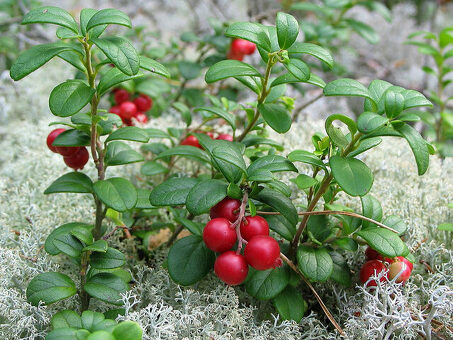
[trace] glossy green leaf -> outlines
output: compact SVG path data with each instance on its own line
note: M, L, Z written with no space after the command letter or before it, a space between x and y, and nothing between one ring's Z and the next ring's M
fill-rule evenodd
M90 20L98 11L94 9L89 8L85 8L81 10L80 15L80 24L81 32L83 36L86 36L87 32L86 28L88 23ZM105 25L99 25L92 29L89 33L89 37L97 38L98 37L103 33L107 26L107 24L103 24Z
M398 216L394 215L389 215L381 222L385 225L397 231L400 236L404 234L407 230L407 226L405 222Z
M246 22L235 22L230 25L227 29L225 33L227 37L239 38L250 41L261 47L267 51L271 51L271 43L267 34L262 25L254 23Z
M180 217L174 217L175 221L179 223L189 230L192 234L200 236L202 236L203 230L205 224L197 222L195 222L186 218Z
M404 124L394 128L407 140L407 141L414 155L417 166L418 171L418 175L422 175L428 170L429 164L429 153L427 143L419 133L419 132L407 124Z
M75 284L67 275L55 272L48 272L39 274L32 279L28 285L26 292L27 299L31 304L37 306L41 300L48 305L75 295L77 291Z
M260 72L253 67L243 62L235 60L224 60L215 64L209 68L205 76L205 80L208 84L224 79L231 77L242 76L255 76L259 77L261 76Z
M298 246L297 255L297 263L299 268L304 275L312 281L318 282L322 282L327 281L330 277L332 273L333 269L333 261L326 248L314 248L304 245Z
M113 248L109 247L106 252L94 252L90 257L90 266L97 269L112 269L120 267L124 265L126 259L124 254L118 250Z
M74 129L70 129L63 132L57 136L52 144L54 146L72 146L70 147L79 146L86 146L90 145L90 136L86 133L79 130Z
M272 129L279 133L285 133L290 129L291 125L291 118L288 112L282 105L278 104L259 104L258 109L263 118L269 125Z
M130 42L124 38L118 37L110 37L106 38L92 38L93 43L102 51L117 68L125 74L131 76L136 75L139 70L139 58L137 52ZM90 21L94 18L94 16Z
M109 332L104 330L100 330L90 334L86 339L87 340L116 340L116 338Z
M61 8L53 6L46 6L33 9L23 16L22 24L46 23L55 24L60 26L65 27L78 34L78 26L76 22L72 16L65 10Z
M127 284L118 276L110 273L99 273L88 279L84 287L84 289L89 295L98 299L102 301L116 305L122 305L121 294L126 292L129 288Z
M310 188L319 183L316 179L310 176L304 174L300 174L296 177L295 182L299 189L306 189Z
M291 57L295 54L307 54L311 55L316 58L325 63L331 68L333 65L334 61L332 56L328 50L318 45L310 43L295 42L288 50L288 52Z
M127 180L123 178L116 177L105 180L101 180L96 182L93 187L95 193L98 198L107 206L117 211L122 212L132 209L135 205L137 201L137 192L134 186Z
M305 82L309 80L310 78L310 70L307 64L302 61L298 59L290 59L290 61L289 62L284 64L285 67L291 75L293 75L298 81Z
M56 236L53 240L53 246L58 249L58 251L65 254L70 257L74 258L78 258L81 253L83 248L83 244L75 237L69 233L67 234L61 234ZM71 229L71 233L72 231L74 229Z
M55 87L51 93L49 99L49 106L52 113L57 116L62 117L68 117L78 112L88 104L95 93L94 89L90 87L84 82L80 80L75 79L73 80L68 80Z
M130 76L125 74L117 68L112 68L104 74L103 74L98 85L97 90L100 96L104 95L109 89L123 82L141 77L143 76L143 73L139 72L137 74Z
M388 122L387 118L383 116L373 112L363 112L359 117L357 121L358 130L363 133L368 133L382 126Z
M153 73L163 76L167 78L170 78L170 73L167 68L158 62L152 59L143 56L139 56L140 64L140 68L144 69Z
M79 227L92 228L95 226L82 223L74 222L76 223L70 223L64 224L55 229L50 233L45 242L45 249L48 254L52 255L56 255L62 252L61 251L61 250L54 245L54 243L55 239L63 235L69 235L73 229Z
M171 248L168 254L168 270L171 278L177 283L184 286L193 284L199 281L211 270L214 263L215 257L214 253L206 247L201 236L191 235L178 240Z
M273 172L279 172L290 171L297 172L297 168L295 167L293 163L286 158L282 156L276 155L268 155L259 158L250 165L247 170L248 176L253 176L257 171L266 170Z
M90 335L90 332L84 329L68 328L58 328L60 329L55 329L46 335L45 340L63 340L61 339L70 340L87 340Z
M366 240L370 247L377 251L384 256L389 257L406 256L409 252L409 250L405 244L396 233L386 229L377 227L369 227L369 228L360 230L356 234Z
M75 311L69 310L63 310L58 312L53 316L51 320L51 324L53 329L66 328L82 328L82 322L80 317Z
M379 42L379 36L377 32L370 26L360 21L359 21L349 18L344 20L349 26L354 31L366 40L371 44L375 44Z
M208 155L204 151L199 149L199 148L187 145L181 145L171 148L160 153L156 158L157 159L164 158L170 156L179 156L184 157L198 161L202 163L207 163L210 161Z
M113 329L112 333L115 338L115 339L120 340L118 339L125 340L141 340L143 332L139 324L135 322L127 320L120 323Z
M87 23L85 28L87 32L97 26L102 25L113 24L125 26L130 28L132 27L131 22L128 16L124 13L116 9L110 8L100 10L93 15Z
M110 329L117 324L114 320L105 319L104 314L97 312L87 310L82 312L81 319L83 328L92 332L97 332L95 331Z
M63 193L92 193L92 186L93 184L90 178L86 175L80 172L71 172L60 177L51 184L44 192L44 194Z
M221 180L209 179L211 180L202 181L195 185L190 191L187 197L186 202L186 207L188 211L192 214L196 216L205 213L209 212L210 208L219 203L222 199L226 197L227 191L227 184Z
M359 160L354 158L346 158L336 155L330 158L330 164L333 176L342 189L348 194L352 196L363 196L369 192L373 183L373 176L371 171L366 164Z
M214 115L224 119L233 129L234 131L236 128L236 124L235 122L236 118L234 115L227 111L216 107L200 107L193 110L196 112L208 112L214 114Z
M81 242L86 245L92 244L93 242L93 236L91 231L92 227L77 226L71 230L70 234L80 241Z
M147 176L153 176L159 174L167 173L169 171L168 168L161 163L153 161L148 161L142 165L140 172L144 175Z
M107 251L108 247L108 243L104 240L100 239L101 240L97 240L91 244L87 246L82 249L82 252L88 251L95 252L100 252L104 253Z
M360 143L358 147L354 150L348 154L348 157L354 157L378 145L383 141L380 137L374 137L372 138L368 138L360 141Z
M279 192L268 188L264 188L255 196L253 198L259 201L268 205L275 210L283 215L292 225L296 225L298 221L298 216L297 211L290 199Z
M288 154L288 159L293 162L300 162L304 163L327 170L326 166L324 164L319 157L318 157L312 153L304 150L295 150Z
M347 78L338 79L331 82L327 84L324 88L324 96L357 96L367 98L372 101L375 100L371 97L370 93L366 87L356 80Z
M129 126L118 129L111 134L109 136L106 140L106 142L112 141L115 140L126 140L139 142L144 143L148 143L149 139L148 133L144 130L140 128L132 126Z
M290 285L288 285L281 293L274 298L274 304L279 314L283 320L293 320L299 323L307 310L308 305L304 300L300 291Z
M379 201L372 195L368 194L360 198L362 206L362 215L372 219L379 222L382 220L383 212L382 207ZM368 221L363 220L362 223L362 228L365 229L369 227L376 227L376 225Z
M330 254L333 264L333 269L330 278L345 287L350 287L352 282L351 278L352 274L351 273L348 265L344 257L340 253L332 250L329 254Z
M157 206L171 206L182 205L186 203L186 198L190 191L199 181L198 179L194 178L183 177L181 178L171 178L160 184L154 188L150 195L150 201L152 205Z
M262 217L264 217L268 223L269 224L269 228L277 233L285 239L289 241L291 241L296 233L296 229L295 225L290 223L284 216L280 215L266 215Z
M249 276L246 282L246 289L247 293L256 298L262 300L268 300L272 299L281 293L285 289L289 282L290 275L289 274L289 270L287 266L282 266L276 269L260 270L254 270Z
M401 113L404 110L405 106L405 100L404 96L400 93L389 90L385 92L384 102L385 110L387 117L391 118L395 117Z
M128 144L119 141L115 141L108 144L105 154L105 166L114 166L139 162L143 161L144 159L142 154L132 149Z
M278 12L276 19L276 26L278 41L279 45L281 49L287 49L293 45L297 38L299 31L299 25L296 19L292 15L281 12Z

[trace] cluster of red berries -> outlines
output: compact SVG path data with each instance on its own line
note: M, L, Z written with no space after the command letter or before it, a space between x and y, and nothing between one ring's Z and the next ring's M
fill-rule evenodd
M200 145L197 137L193 135L189 135L182 141L181 141L180 145L186 145L193 146L202 149L204 148ZM233 140L233 136L229 134L220 134L215 138L214 139L214 135L211 131L206 133L211 139L224 140L232 142Z
M226 198L210 209L210 214L211 220L207 223L203 231L203 239L207 247L213 251L221 253L217 258L214 265L214 270L217 276L224 282L229 285L239 285L246 279L248 272L248 265L258 270L265 270L278 267L282 265L280 257L280 248L278 242L269 235L269 226L266 220L260 216L246 216L240 223L236 225L241 204L239 200ZM235 244L240 236L245 244L244 256L231 249Z
M367 261L362 267L360 273L360 279L362 283L366 283L372 275L378 276L383 273L380 277L379 281L382 282L395 279L395 282L400 283L405 283L409 278L413 268L413 264L405 258L401 256L394 258L385 258L376 251L369 247L368 246L365 253ZM377 286L376 280L371 280L367 283L367 287L373 286Z
M86 148L82 146L71 147L63 146L53 146L53 143L57 136L67 130L61 128L51 131L47 137L47 145L50 150L55 153L62 154L65 164L75 170L82 169L89 160L89 154Z
M110 108L109 112L116 114L120 117L125 125L130 126L134 125L134 120L140 123L145 123L149 120L145 112L151 109L153 103L151 98L144 94L141 94L137 97L131 101L130 94L127 90L123 89L114 89L114 98L116 105Z
M245 55L250 55L254 53L256 49L256 45L253 43L246 40L240 39L233 39L228 52L227 57L228 59L232 59L242 61Z

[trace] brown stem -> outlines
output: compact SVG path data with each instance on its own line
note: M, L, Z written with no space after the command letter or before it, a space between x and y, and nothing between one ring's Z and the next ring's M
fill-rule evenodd
M301 278L308 286L314 295L321 307L325 314L329 320L340 334L344 337L345 333L340 326L336 321L333 316L330 312L329 310L322 300L322 299L311 284L304 276L292 261L282 253L280 253L280 258L286 263L287 263L290 268L298 274Z
M244 218L247 202L248 204L248 194L247 190L245 190L241 203L238 216L234 223L231 226L232 229L233 227L236 231L238 243L238 248L237 246L236 254L240 254L242 247L242 245L247 243L247 241L243 239L240 230L241 223Z

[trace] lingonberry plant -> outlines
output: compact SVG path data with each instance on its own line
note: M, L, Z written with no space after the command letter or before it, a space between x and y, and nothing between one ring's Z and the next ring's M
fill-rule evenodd
M344 251L357 251L360 245L369 245L379 256L392 262L402 256L414 261L408 248L401 238L407 227L401 218L391 215L384 218L380 202L369 193L373 183L373 173L358 156L380 144L384 135L406 139L414 153L419 175L427 171L432 148L408 122L406 110L432 105L422 94L378 80L371 82L368 87L352 79L338 79L327 84L312 72L303 59L307 53L332 67L332 59L328 51L318 45L297 41L300 26L295 18L285 13L278 13L275 27L246 22L234 22L225 31L226 36L255 43L265 65L264 72L240 60L223 60L211 66L204 77L208 85L232 77L256 94L256 100L238 108L226 99L212 101L214 106L194 109L203 114L202 125L182 130L169 128L167 132L157 129L149 129L154 138L165 138L171 140L171 146L159 147L154 142L148 150L155 154L150 166L160 174L165 174L163 183L156 176L150 198L152 206L167 207L179 224L168 244L173 243L180 231L187 228L192 235L180 239L173 244L168 254L167 267L173 280L182 285L190 285L202 279L212 268L220 279L231 286L245 282L245 290L256 299L272 300L282 318L300 321L307 307L301 292L302 281L308 286L335 327L343 333L310 283L332 280L346 286L351 285L351 273L343 256ZM316 132L312 138L314 151L296 150L285 156L277 154L284 149L279 143L269 138L268 127L281 135L291 128L291 111L294 100L285 96L287 83L307 83L323 88L324 96L356 96L364 98L364 110L356 121L343 114L332 114L325 122L326 134ZM212 119L223 119L231 128L232 141L212 138L200 130ZM178 171L175 165L179 158L187 158L200 164L206 171L198 169L192 178ZM335 202L340 191L351 197L360 197L362 208L361 214L356 213L349 207ZM298 211L292 200L294 190L305 194L307 205ZM282 172L299 174L291 180L296 184L290 187L277 177ZM239 112L244 112L246 117L242 132L237 133ZM194 219L209 212L211 219L205 224ZM301 174L294 162L305 164ZM377 260L381 269L387 269L382 260ZM185 143L190 135L193 143ZM324 210L315 210L322 203Z
M442 157L449 157L453 156L453 112L447 108L448 103L453 100L453 92L448 93L448 88L453 81L447 77L453 70L449 62L453 57L453 27L447 27L436 34L429 32L416 32L410 35L408 39L413 39L417 37L423 38L426 41L408 40L407 43L418 47L418 51L423 54L431 57L435 68L426 65L422 68L424 72L436 79L436 89L429 92L429 99L437 106L428 112L416 112L413 116L414 121L421 118L426 125L425 134L426 138L433 141L439 152Z
M85 338L91 333L90 338L129 339L141 339L141 329L136 323L124 322L117 325L115 321L107 319L100 313L88 311L92 297L116 306L122 306L121 294L125 292L131 279L130 273L122 268L126 260L125 254L109 246L108 239L116 230L124 227L121 217L121 213L140 205L141 192L126 178L117 177L107 178L106 173L108 167L142 161L143 157L122 140L146 143L149 139L147 132L137 127L119 128L122 122L117 115L106 113L98 107L101 97L119 83L143 76L140 69L164 76L170 75L163 66L153 60L139 55L127 39L116 37L101 37L110 24L131 27L130 19L121 11L114 9L95 10L85 9L81 11L79 24L66 10L49 6L35 9L26 14L23 19L22 24L48 23L60 26L57 30L58 42L34 46L20 55L11 68L10 73L13 80L20 80L56 56L66 61L84 74L86 80L78 79L68 80L55 87L49 98L50 111L57 117L71 117L71 123L61 122L52 123L70 126L69 130L57 129L52 131L46 140L49 150L62 154L66 164L75 170L84 168L89 156L86 146L90 147L92 159L97 170L97 180L93 181L86 175L80 172L70 172L59 178L46 189L45 194L64 193L83 193L92 195L96 211L94 223L70 222L56 228L46 239L45 250L52 255L64 254L79 267L79 286L67 275L56 272L41 273L31 280L26 293L28 300L35 305L40 303L51 304L78 294L81 302L81 318L75 312L67 310L57 313L52 320L53 331L48 335L47 339L76 338ZM120 112L133 116L136 104L126 101L120 105L129 104ZM117 226L108 233L103 221L107 214ZM83 111L88 103L90 108L88 112ZM119 314L112 312L113 320ZM150 192L144 192L145 198Z

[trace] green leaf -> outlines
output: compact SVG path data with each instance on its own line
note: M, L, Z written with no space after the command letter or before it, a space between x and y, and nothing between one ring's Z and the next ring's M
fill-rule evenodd
M260 78L254 77L245 76L241 77L242 76L236 76L238 77L234 77L234 78L253 91L257 94L261 93L260 92L260 88L261 84L260 82Z
M298 246L297 254L297 258L298 266L302 273L308 278L313 281L319 282L323 282L328 280L332 274L333 268L333 261L326 248L314 248L304 245Z
M372 101L374 101L370 93L366 87L356 80L347 78L338 79L331 82L327 84L324 88L324 96L357 96L367 98Z
M389 230L383 228L373 227L368 227L370 228L360 230L356 234L366 240L370 247L377 251L386 257L390 257L405 256L409 253L409 250L405 244L400 238L397 234Z
M116 305L122 305L121 294L125 292L129 289L128 285L118 276L110 273L99 273L88 279L84 287L84 289L89 295L98 299L102 301Z
M109 136L106 140L105 142L109 142L115 140L126 140L139 142L143 143L147 143L150 139L147 132L144 130L140 128L132 126L128 126L126 127L120 128L115 131L111 134Z
M378 114L373 112L363 112L359 117L357 121L358 130L363 133L368 133L382 126L388 122L389 120L381 115Z
M209 68L205 76L205 80L208 84L224 79L231 77L242 76L255 76L259 77L261 76L260 72L253 67L243 62L235 60L224 60L215 64Z
M227 37L239 38L250 41L267 51L271 51L271 43L267 34L262 25L254 23L246 22L235 22L230 25L227 29L225 33Z
M90 335L90 332L84 329L68 328L60 328L52 331L46 335L45 340L63 340L61 339L68 340L87 340Z
M44 192L44 194L63 193L92 193L92 186L93 184L90 178L86 175L80 172L71 172L60 177L51 184Z
M248 176L253 176L257 171L266 170L273 172L280 172L289 171L298 172L297 168L295 167L293 163L286 158L278 155L266 155L268 156L263 156L254 161L247 169Z
M254 270L248 278L246 282L246 289L247 293L256 298L262 300L268 300L272 299L281 293L285 289L289 282L290 274L287 266L283 266L275 269L262 270Z
M63 253L71 257L75 258L79 257L83 248L83 244L75 237L69 233L67 234L63 234L56 236L53 240L53 244L58 250L58 251ZM70 231L74 230L74 228Z
M328 135L334 144L343 148L346 148L349 143L348 139L344 135L340 129L333 126L334 121L338 120L345 124L348 128L352 136L357 132L357 126L354 120L344 115L338 114L334 114L329 116L326 120L325 124L325 128Z
M379 222L382 220L383 213L381 203L373 196L369 194L360 198L362 206L362 212L363 216L367 217ZM376 228L376 225L368 221L363 220L362 223L362 228L365 229L371 226Z
M364 107L365 111L368 111L377 112L377 104L380 100L387 89L393 86L391 83L381 80L374 80L369 84L368 89L370 94L372 98L372 100L368 99L365 99Z
M291 57L296 54L307 54L311 55L316 58L325 63L332 69L334 61L332 56L328 50L322 47L315 44L309 43L295 42L288 50L289 56Z
M143 155L138 152L134 150L127 144L119 141L108 143L105 155L105 166L114 166L133 163L140 162L144 160Z
M222 181L214 179L209 179L211 180L202 181L195 185L190 191L187 197L186 202L186 207L189 212L195 216L203 214L209 212L210 208L219 203L222 199L226 197L227 191L227 184Z
M289 241L291 241L295 235L296 231L295 225L290 223L284 216L280 215L266 215L262 217L264 217L268 223L271 230L275 231L277 233L285 239Z
M55 43L50 43L46 44L36 45L25 51L21 53L14 63L12 65L10 70L10 74L11 78L17 81L23 78L34 71L42 66L55 56L62 52L72 50L72 48L67 44L60 42Z
M74 222L76 223L70 223L64 224L55 229L50 233L45 242L45 249L48 254L52 255L56 255L62 252L61 251L61 250L54 245L54 241L59 237L65 235L73 236L69 235L73 229L80 227L91 228L91 229L95 226L82 223Z
M296 19L292 15L281 12L278 11L276 19L276 27L279 45L281 49L287 49L293 45L297 38L299 31L299 25Z
M137 192L134 186L127 180L123 178L115 177L105 180L101 180L94 183L93 188L96 195L105 205L117 211L122 212L132 209L135 205L137 201Z
M103 330L100 330L90 334L86 339L87 340L116 340L116 339L112 334L107 331Z
M337 238L334 242L336 245L342 249L353 252L357 251L358 247L358 246L357 242L350 238L346 237L342 238Z
M135 209L151 209L156 208L150 203L149 199L151 192L151 190L139 188L137 189L138 195L138 197Z
M104 74L102 76L97 88L97 90L100 96L104 95L110 88L115 86L123 82L141 77L144 75L140 72L134 75L130 76L125 74L117 68L112 68Z
M310 70L306 63L298 59L290 59L290 61L289 62L284 64L285 67L288 71L291 74L299 81L304 82L308 81L310 78Z
M388 90L385 94L384 102L385 110L387 117L391 118L395 117L401 113L404 110L405 106L405 97L400 93L394 91Z
M246 165L244 160L240 149L237 144L226 141L216 141L213 148L210 151L213 165L219 170L220 170L227 180L234 183L238 182L241 178L242 174L246 174Z
M323 162L321 161L319 157L318 157L312 153L304 150L295 150L288 154L288 159L293 162L300 162L312 165L313 166L318 167L327 171L327 169Z
M113 248L109 247L106 252L96 252L90 255L90 266L97 269L112 269L120 267L124 265L126 259L124 254L118 250Z
M87 227L85 227L80 226L72 229L70 233L73 236L81 242L87 245L92 244L93 242L93 236L91 230L91 226Z
M110 330L110 328L116 325L116 321L107 319L106 320L104 314L87 310L81 314L82 328L83 328L91 332L95 332L101 330Z
M264 188L253 198L259 201L268 205L276 211L281 213L288 221L292 225L296 225L298 221L298 216L297 211L292 202L289 198L277 191L266 188Z
M200 236L202 236L203 230L205 224L197 222L192 221L188 219L181 217L174 217L175 221L179 223L189 230L192 234Z
M86 36L87 32L86 28L88 23L91 19L98 11L94 9L89 8L85 8L81 10L80 15L80 24L81 32L83 36ZM97 38L98 37L103 33L107 26L107 24L103 25L98 25L96 28L92 29L90 33L89 32L89 37Z
M302 297L301 293L294 286L288 285L281 293L274 298L274 304L279 314L283 320L293 320L300 324L301 320L307 309L307 304Z
M70 147L79 146L86 146L90 145L90 136L86 133L79 130L74 129L70 129L65 131L58 135L52 144L54 146L72 146Z
M369 192L373 183L373 176L371 171L366 164L359 160L354 158L346 158L335 155L330 158L330 164L333 176L342 189L348 194L352 196L363 196Z
M150 195L150 201L152 205L157 206L170 206L183 205L186 203L186 199L190 191L199 181L198 179L194 178L183 177L181 178L171 178L160 184L154 188Z
M272 129L279 133L285 133L290 129L291 125L291 118L286 109L282 105L278 104L259 104L258 109L263 118L269 125Z
M140 64L140 68L144 69L153 73L163 76L169 79L171 75L167 68L158 62L152 59L148 58L144 56L139 56Z
M196 112L200 112L200 111L204 112L208 112L213 114L219 117L224 119L233 129L233 132L236 128L236 124L235 122L236 118L234 115L227 111L216 107L200 107L193 110Z
M56 36L60 39L64 40L65 39L75 39L79 37L78 33L76 33L70 29L63 27L58 27L56 31Z
M407 141L414 155L417 166L418 171L418 175L422 175L428 170L429 164L429 153L427 144L423 137L419 134L417 130L406 124L404 124L399 126L395 126L395 128Z
M375 30L370 26L360 21L348 18L348 19L343 20L347 23L348 23L352 30L354 31L366 40L371 44L375 44L379 42L379 36Z
M82 252L90 251L93 252L99 252L104 253L106 252L108 248L108 244L105 240L101 239L100 239L87 246L82 249Z
M91 40L102 51L117 68L125 74L130 76L138 74L139 69L139 57L136 50L129 41L123 38L119 37L110 37L106 38L92 38ZM95 15L90 21L95 17Z
M93 28L100 25L115 24L124 26L132 28L131 22L128 16L124 13L116 9L110 8L107 9L103 9L95 13L90 19L87 24L85 28L87 32Z
M191 80L196 78L199 77L200 73L201 73L202 67L200 64L194 62L188 61L183 60L183 61L178 62L178 69L181 75L184 79Z
M359 146L353 151L348 154L348 157L354 157L378 145L383 141L380 137L374 137L372 138L368 138L364 140L361 140Z
M69 80L56 86L51 93L49 99L49 107L53 114L60 117L68 117L78 112L88 104L95 93L94 89L90 87L84 82L80 80L75 79L73 80Z
M138 323L131 321L127 320L120 323L113 329L112 333L115 338L115 339L128 340L141 340L143 332L141 328Z
M65 310L58 312L53 316L51 320L51 324L53 329L68 328L82 328L82 321L79 315L75 312L71 310Z
M33 9L29 12L23 17L22 24L46 23L55 24L60 26L65 27L78 34L78 26L76 22L72 16L65 10L54 6L45 6Z
M58 54L57 57L58 57L67 62L82 72L86 72L86 68L82 62L79 54L72 50L68 51L65 51Z
M330 254L333 264L333 269L330 278L345 287L351 287L351 273L348 265L346 261L342 255L339 252L333 251Z
M47 272L39 274L32 279L28 285L26 292L27 299L31 304L37 306L41 300L48 305L70 297L76 294L77 290L73 281L66 275L55 272Z
M202 150L199 149L199 148L187 145L181 145L171 148L160 153L155 159L159 159L164 158L170 156L179 156L186 157L198 161L202 163L208 163L210 160L206 153Z
M178 240L171 248L168 254L168 270L171 278L177 283L184 286L191 285L200 280L211 270L215 259L214 253L206 247L201 236L191 235Z
M381 222L385 225L397 231L399 236L403 235L406 231L407 230L407 226L405 222L398 216L394 215L389 215Z
M295 182L299 189L304 190L312 187L318 183L318 180L310 176L304 174L300 174L296 177Z
M159 174L166 173L169 171L167 167L158 162L152 161L148 161L143 164L140 171L142 175L149 176L153 176Z

